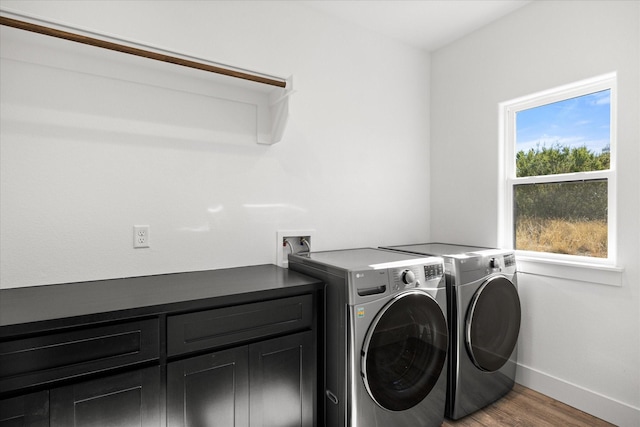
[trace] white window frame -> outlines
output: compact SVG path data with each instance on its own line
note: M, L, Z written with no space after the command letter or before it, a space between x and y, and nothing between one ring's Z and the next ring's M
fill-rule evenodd
M620 286L622 268L616 267L617 257L617 180L616 174L617 138L617 83L616 72L600 76L504 102L499 104L500 148L500 164L498 241L501 247L514 249L513 193L515 185L539 183L571 182L600 179L606 179L608 183L608 257L602 258L531 251L516 250L519 271L526 273L565 278ZM516 177L516 113L525 110L548 104L593 93L610 89L610 168L605 170L541 176Z

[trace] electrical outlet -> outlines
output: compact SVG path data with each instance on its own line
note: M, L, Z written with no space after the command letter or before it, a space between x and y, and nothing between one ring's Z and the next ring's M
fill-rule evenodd
M133 235L134 240L133 245L134 248L150 248L149 239L149 225L143 225L141 226L133 226L134 232L134 237Z
M288 267L288 254L293 253L310 252L312 237L316 230L284 230L277 232L276 251L276 264L283 267Z

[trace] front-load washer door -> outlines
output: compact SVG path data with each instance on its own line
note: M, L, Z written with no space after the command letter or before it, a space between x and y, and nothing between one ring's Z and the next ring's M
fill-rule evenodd
M414 290L399 294L381 309L370 326L364 341L361 357L361 372L367 391L377 404L386 409L394 411L407 410L424 400L439 379L446 361L448 334L446 319L438 303L429 295L423 292Z
M509 359L516 345L519 333L521 318L521 309L520 302L516 288L510 280L502 276L494 276L482 284L472 299L467 312L465 336L467 350L473 363L483 371L494 372L501 368Z

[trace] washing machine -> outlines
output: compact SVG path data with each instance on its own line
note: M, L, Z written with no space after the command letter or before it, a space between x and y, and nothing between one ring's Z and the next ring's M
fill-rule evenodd
M424 256L439 256L444 258L448 304L448 320L450 331L446 417L456 420L500 399L512 389L515 381L517 358L517 343L521 319L521 308L518 294L515 255L513 251L489 248L437 243L424 244L388 247L388 249Z
M446 367L448 340L448 327L446 317L446 290L444 276L444 263L442 258L420 256L369 248L289 255L289 268L324 281L326 285L325 305L325 425L332 427L417 427L440 426L444 418L446 395Z

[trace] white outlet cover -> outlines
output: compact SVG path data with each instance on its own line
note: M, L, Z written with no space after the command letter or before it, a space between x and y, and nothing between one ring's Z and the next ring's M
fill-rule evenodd
M146 248L150 247L149 238L149 225L139 225L133 227L133 248Z

